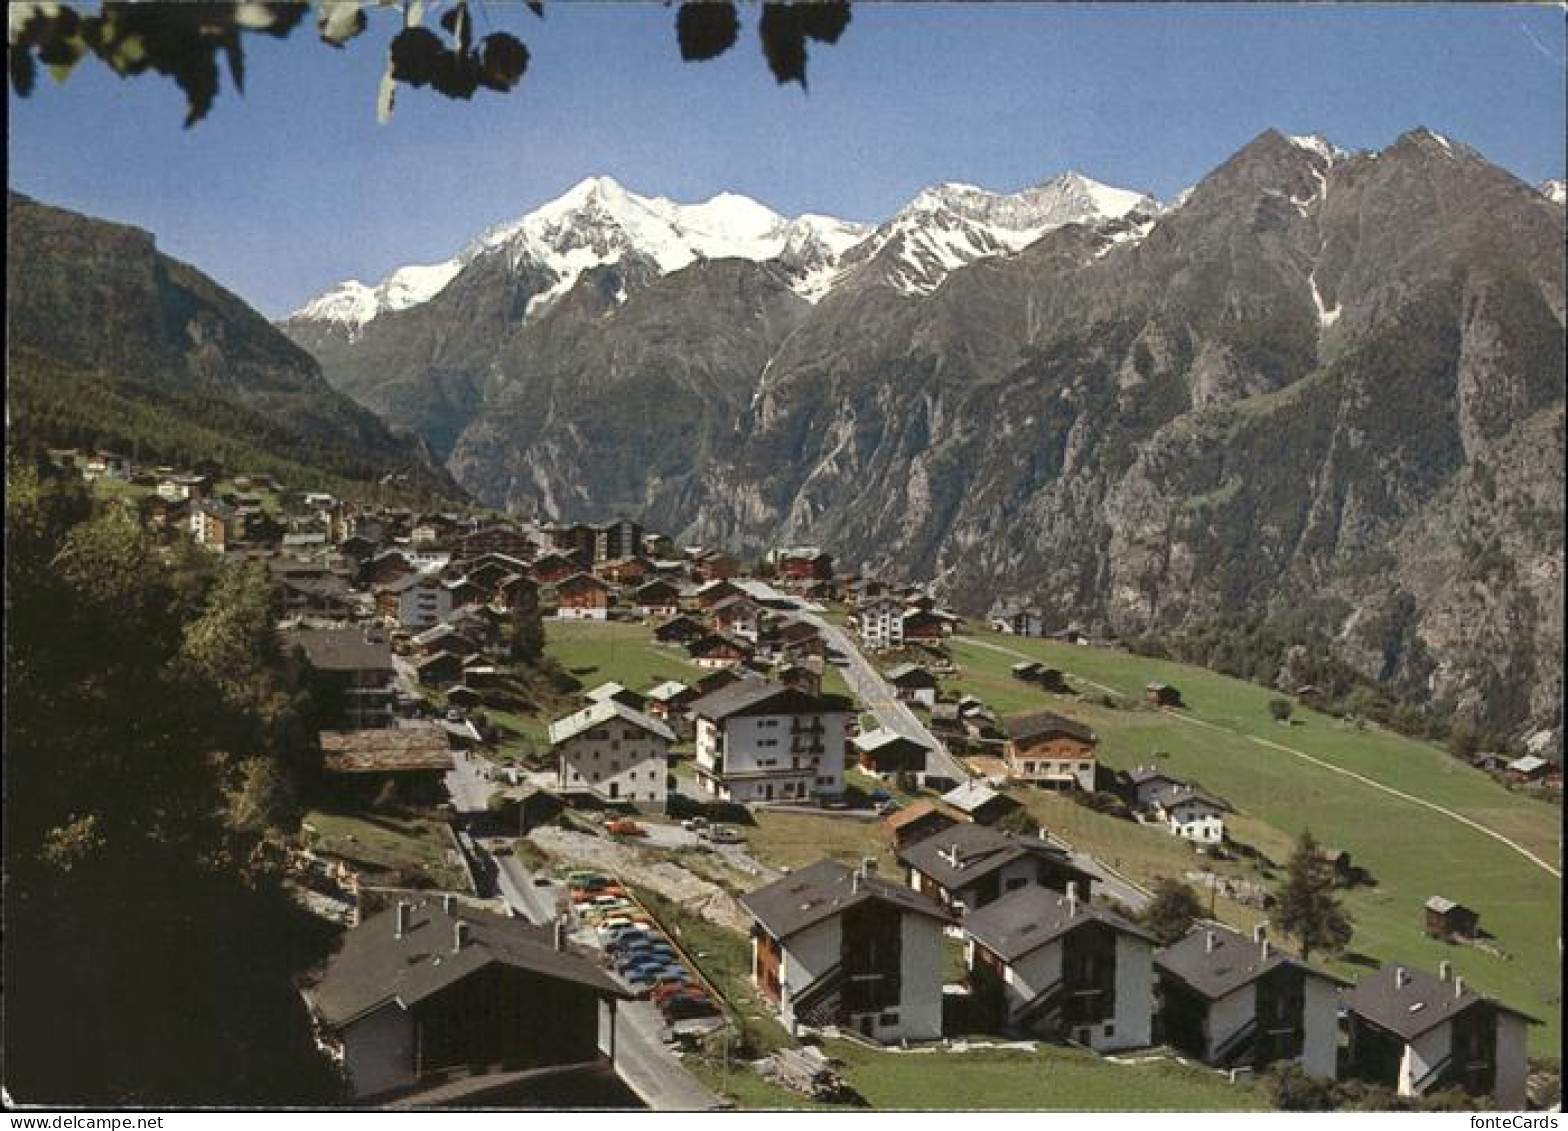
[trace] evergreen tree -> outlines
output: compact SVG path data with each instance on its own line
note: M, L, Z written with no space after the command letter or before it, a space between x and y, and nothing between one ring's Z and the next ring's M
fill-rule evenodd
M1198 895L1189 885L1169 877L1162 877L1155 886L1153 897L1142 913L1141 924L1158 938L1162 945L1170 945L1185 936L1193 924L1203 913L1203 907Z
M1277 927L1286 934L1297 939L1304 961L1315 951L1338 951L1347 944L1352 934L1351 921L1334 894L1334 877L1331 867L1320 855L1319 847L1309 831L1303 831L1288 862L1286 880L1279 892L1273 919Z

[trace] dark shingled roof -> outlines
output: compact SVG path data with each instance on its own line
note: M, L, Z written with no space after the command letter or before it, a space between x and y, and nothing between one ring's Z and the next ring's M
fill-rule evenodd
M691 714L717 721L743 713L761 713L762 708L774 714L849 713L852 705L842 697L830 695L813 696L796 689L765 680L742 679L693 701L689 709Z
M950 891L965 888L986 875L1010 863L1031 855L1047 860L1064 871L1074 873L1084 881L1083 892L1087 896L1093 877L1075 866L1065 851L1041 839L1019 837L978 824L960 823L904 848L898 854L899 860L920 872ZM956 847L959 866L955 867L948 855Z
M1343 994L1344 1003L1352 1012L1408 1041L1449 1020L1475 1005L1487 1003L1537 1024L1540 1020L1462 985L1462 980L1446 981L1421 970L1388 965L1363 979ZM1396 985L1396 977L1403 972L1404 985Z
M1062 893L1037 885L1026 885L966 915L963 928L982 945L1008 963L1012 963L1083 924L1096 922L1154 944L1155 937L1121 917L1092 904L1083 896L1073 904Z
M878 900L908 912L925 915L945 923L954 921L938 904L910 888L871 876L864 877L856 885L854 869L836 861L823 860L795 871L742 897L740 903L772 937L782 940L867 900Z
M1043 711L1008 719L1005 724L1008 737L1017 740L1025 740L1057 733L1064 734L1089 743L1097 742L1097 737L1089 728L1079 723L1049 711Z
M347 933L315 984L305 992L317 1016L330 1028L340 1027L392 1000L407 1008L494 962L582 985L622 999L633 996L628 989L576 950L555 950L552 929L457 904L449 914L439 898L428 897L411 904L408 930L397 938L395 907L373 917ZM468 924L468 940L460 951L455 948L455 924L460 920Z
M1262 944L1218 925L1196 927L1185 937L1156 955L1155 964L1160 972L1174 977L1211 1001L1221 998L1282 965L1293 965L1311 975L1343 985L1349 985L1345 980L1306 964L1284 952L1275 944L1270 944L1268 957L1264 959ZM1213 950L1209 951L1207 940L1211 934L1214 938Z
M282 647L287 650L297 645L303 649L310 664L320 671L344 671L371 670L392 672L393 667L390 648L385 642L373 643L366 640L362 630L350 628L346 629L291 629L280 633Z

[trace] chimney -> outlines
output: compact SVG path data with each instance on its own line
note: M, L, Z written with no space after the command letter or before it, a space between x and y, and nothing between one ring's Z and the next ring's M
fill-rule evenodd
M863 877L862 871L858 869L852 873L852 894L858 894L860 890Z
M411 905L405 901L399 901L396 908L395 926L396 924L395 937L401 940L410 930Z
M1271 956L1271 948L1270 943L1265 936L1261 941L1260 946L1261 960L1267 962Z
M1409 980L1407 970L1401 966L1396 966L1394 973L1394 984L1396 989L1402 989L1407 985Z
M1265 942L1267 929L1266 924L1260 923L1253 928L1252 938L1255 944L1261 944Z
M1076 917L1079 907L1078 884L1074 881L1069 881L1066 886L1066 898L1069 917Z
M455 909L455 895L448 893L442 895L442 904L443 912L449 916L453 914Z
M1464 978L1461 976L1455 978L1454 982L1455 992L1455 997L1460 998L1464 996L1466 989Z
M1439 979L1444 982L1448 982L1453 977L1453 971L1451 961L1445 960L1439 964Z
M1211 954L1215 951L1217 944L1217 936L1215 932L1211 930L1205 932L1205 952Z
M469 924L465 921L460 919L454 922L453 935L453 953L460 952L469 941Z
M553 939L554 949L559 952L564 952L566 948L566 926L564 918L558 916L553 922Z
M860 862L859 869L862 878L867 878L877 870L877 862L875 858L871 857L862 857Z

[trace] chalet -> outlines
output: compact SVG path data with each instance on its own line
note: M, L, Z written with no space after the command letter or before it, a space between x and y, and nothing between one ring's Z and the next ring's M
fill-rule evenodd
M740 571L740 561L732 555L719 551L705 551L693 561L693 572L703 580L709 582L734 578Z
M157 488L158 496L168 501L183 501L198 500L204 497L210 492L211 482L207 476L199 475L173 475L162 479Z
M892 731L879 729L858 736L851 741L860 767L868 773L880 775L895 775L901 773L920 773L924 771L930 751L925 744Z
M776 661L768 675L773 681L787 687L795 688L811 695L821 694L822 684L822 666L786 661Z
M319 737L325 772L337 785L367 800L375 797L389 783L395 784L400 800L436 803L447 796L442 779L454 766L447 734L436 726L426 725L347 731L321 731Z
M825 581L831 579L833 572L833 556L815 547L795 547L774 552L774 562L779 577L785 581L796 582Z
M498 554L525 561L533 554L533 546L526 534L511 525L495 523L480 526L455 538L453 544L456 552L466 558L487 554Z
M851 702L839 696L815 696L760 679L743 679L693 702L690 711L696 723L695 768L701 789L722 800L744 802L775 801L805 801L815 797L835 797L842 794L846 726L853 713Z
M475 655L481 650L478 642L451 623L443 622L415 635L411 641L423 657L448 652L462 659Z
M1025 637L1041 637L1044 633L1044 616L1040 609L1033 607L1024 608L1013 605L998 605L988 615L988 621L991 627L998 632Z
M1489 1098L1499 1110L1523 1110L1527 1104L1527 1028L1538 1020L1474 991L1443 962L1437 976L1401 966L1386 968L1364 978L1341 996L1348 1015L1348 1064L1351 1075L1395 1089L1399 1095L1416 1096L1456 1086L1472 1096Z
M749 659L752 653L750 645L719 633L709 633L687 645L687 651L693 663L700 667L709 668L729 667L740 664Z
M937 904L913 891L834 861L824 860L795 871L740 898L752 920L752 978L760 993L778 1008L786 1029L797 1035L802 1027L835 1026L881 1042L938 1040L943 1034L943 928L951 919Z
M196 542L207 549L222 553L232 541L238 541L241 533L238 515L231 507L214 500L202 500L193 504L190 510L189 529Z
M490 595L488 590L466 577L444 580L443 585L448 589L454 607L477 604L488 600Z
M1248 1067L1258 1071L1278 1061L1298 1061L1309 1075L1333 1079L1337 1069L1337 988L1347 983L1272 947L1261 925L1250 938L1211 923L1194 928L1187 936L1154 956L1160 1034L1158 1038L1208 1065L1225 1069Z
M696 607L706 611L711 610L721 602L731 598L743 595L743 591L730 579L718 579L699 586L693 594Z
M612 597L612 588L605 581L586 573L578 573L555 583L557 602L556 618L561 619L583 619L602 620L607 619Z
M1549 761L1536 755L1526 755L1507 763L1505 774L1512 781L1523 784L1537 784L1545 782L1549 778L1555 778L1560 786L1561 776L1560 768Z
M697 698L697 694L693 688L676 681L666 681L655 686L647 692L647 713L668 723L682 719L686 716L689 705Z
M1040 712L1007 720L1005 755L1011 778L1016 781L1059 789L1080 789L1093 792L1096 781L1096 750L1098 739L1086 726L1051 712Z
M759 677L740 666L734 665L714 669L694 682L691 686L696 698L707 696L745 679L755 680Z
M191 504L184 500L170 500L154 495L145 502L147 521L155 526L170 529L191 529L190 518Z
M1477 937L1479 930L1479 913L1443 896L1434 895L1424 903L1424 931L1430 937L1442 939L1471 939Z
M825 658L826 644L821 633L815 626L806 621L778 614L769 614L761 627L759 640L762 645L776 652L797 657L812 657L820 659Z
M689 616L679 615L654 628L654 639L660 643L687 645L708 635L709 630L699 621Z
M1020 661L1011 665L1010 672L1013 678L1026 682L1034 682L1038 674L1042 669L1042 665L1035 661Z
M595 569L595 574L617 585L640 585L648 578L652 571L651 563L645 558L638 556L608 560L598 564Z
M380 614L399 627L407 629L423 629L434 625L449 615L454 606L452 593L434 573L411 573L376 588L375 593L377 608Z
M1033 885L1018 888L964 917L965 957L974 1002L982 1021L1009 1033L1071 1041L1104 1052L1150 1046L1152 1037L1154 937L1136 925L1079 897L1076 884L1069 883L1064 894Z
M1157 803L1156 814L1167 826L1172 835L1201 844L1221 844L1225 838L1225 816L1228 806L1193 786L1188 787L1164 794Z
M617 682L611 681L595 687L584 693L584 699L590 704L612 700L635 711L644 711L648 703L647 697L643 694L627 688Z
M663 723L609 696L571 715L551 723L549 733L551 748L559 757L559 787L562 793L587 792L606 802L624 802L663 811L668 795L668 753L676 735Z
M419 683L427 687L437 689L464 681L465 673L463 658L450 652L438 651L418 659L413 664L414 673Z
M357 611L357 603L347 583L341 578L329 575L302 577L284 575L277 578L285 612L291 614L304 614L337 620L348 620Z
M360 568L360 580L362 584L373 587L387 584L417 572L417 568L401 550L390 549L376 555L365 561Z
M558 552L549 552L536 559L531 568L532 577L541 585L554 585L582 571L582 564L579 558Z
M492 591L492 604L499 609L514 610L538 605L538 583L525 574L510 574L497 581Z
M958 823L957 818L928 800L921 799L885 817L882 826L897 849L934 835Z
M979 781L969 781L961 784L941 796L941 801L970 821L983 825L991 825L1007 814L1021 807L1017 801Z
M328 716L328 721L354 731L391 726L396 690L396 680L391 651L384 639L361 629L340 629L292 629L280 633L280 645L287 651L299 647L311 667L320 675L323 686L317 694L318 703Z
M854 614L854 621L857 634L862 644L873 651L878 651L902 646L904 623L902 604L893 598L885 597L872 599L857 605Z
M560 931L460 905L453 896L430 897L400 903L347 932L335 954L301 991L322 1039L343 1067L351 1100L362 1102L388 1098L500 1068L514 1071L586 1067L614 1057L616 1003L633 995L585 955L567 946Z
M744 595L734 595L716 603L708 609L717 628L721 633L755 642L758 638L761 607Z
M656 577L636 589L633 599L634 606L638 614L645 617L673 617L679 612L680 590L670 582Z
M527 563L500 553L488 553L477 558L464 560L461 564L453 565L468 581L482 589L488 597L493 596L504 579L526 573L528 569Z
M462 708L475 708L483 705L483 697L480 691L465 684L459 684L448 689L445 694L447 703L451 706Z
M1165 683L1151 682L1145 687L1145 700L1151 706L1163 708L1181 708L1185 706L1180 691L1175 687Z
M895 690L896 697L905 702L919 704L929 708L935 704L938 685L936 677L927 669L915 664L903 663L889 670L885 677Z
M902 615L901 637L904 641L934 643L953 635L960 623L959 618L942 611L917 609L905 609Z
M1065 851L1041 838L1015 836L973 823L960 823L899 850L898 859L906 868L910 887L938 900L961 916L986 906L1008 892L1033 884L1064 892L1068 883L1078 882L1080 891L1087 896L1094 878L1074 864Z
M580 564L579 568L587 568L594 560L598 537L596 528L581 522L549 528L547 532L551 544L557 552L569 554Z
M1118 787L1128 804L1137 809L1152 810L1164 795L1188 788L1185 781L1152 765L1145 765L1136 768L1120 776Z

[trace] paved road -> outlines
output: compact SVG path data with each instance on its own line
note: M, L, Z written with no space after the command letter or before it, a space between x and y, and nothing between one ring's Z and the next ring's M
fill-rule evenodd
M535 924L549 924L555 920L564 901L563 888L553 882L543 885L538 884L535 877L513 856L491 857L497 865L495 875L500 893L520 916Z
M662 1039L664 1023L657 1009L650 1001L621 1002L617 1009L616 1044L614 1061L617 1074L651 1109L659 1111L708 1111L728 1106L690 1074Z
M484 760L463 751L453 751L454 768L445 775L444 780L456 812L461 815L468 815L487 812L488 799L498 786L485 780L480 773L480 768L486 764Z
M971 775L966 767L937 740L908 706L897 698L892 687L886 682L847 632L809 611L801 611L801 617L819 629L830 648L841 652L849 662L840 668L848 685L862 703L877 719L881 727L919 742L928 748L927 772L960 782L967 781Z

